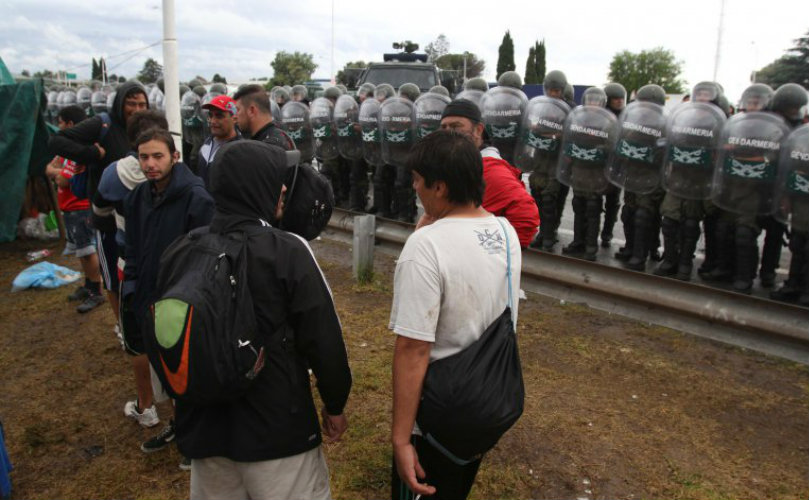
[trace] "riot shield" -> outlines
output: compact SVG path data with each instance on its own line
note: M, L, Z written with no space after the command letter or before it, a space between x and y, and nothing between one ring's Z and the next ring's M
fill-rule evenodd
M450 102L449 97L435 93L427 93L420 96L414 103L416 124L417 138L420 139L440 128L442 112Z
M381 105L379 115L379 126L382 142L382 158L384 163L398 167L404 165L414 141L415 129L415 109L413 103L406 99L397 97L386 99Z
M303 103L290 101L281 108L282 118L281 125L283 129L295 143L296 147L301 153L301 162L310 162L314 156L314 143L309 116L309 108Z
M666 122L663 107L651 102L636 101L627 106L619 119L618 132L608 161L607 176L611 183L632 193L647 194L659 188L664 149L663 136Z
M91 106L94 116L104 112L107 112L107 95L102 89L93 93L91 97Z
M782 145L779 163L779 172L776 183L775 214L777 219L790 225L792 231L809 232L809 123L794 130Z
M482 118L491 143L495 147L499 150L501 157L510 163L514 164L514 154L520 132L522 117L528 103L528 99L522 91L511 87L500 86L489 90L482 97L480 103Z
M59 110L58 102L59 92L54 91L50 91L47 95L47 109L49 122L54 125L58 124L57 123L57 117Z
M715 166L711 198L716 205L727 211L744 215L770 215L774 210L775 185L781 144L789 133L786 123L780 116L766 112L749 112L736 115L730 118L723 127L718 160Z
M608 187L608 181L604 171L617 129L617 121L613 113L603 108L594 106L579 106L569 113L565 123L558 165L557 178L561 183L569 186L575 190L590 193L601 193Z
M114 103L117 92L113 89L112 91L108 93L107 98L106 105L108 112L112 112L113 111Z
M315 152L318 158L324 160L336 159L339 155L337 147L336 135L334 131L333 114L334 106L331 101L323 97L314 100L311 105L310 110L310 122L315 145Z
M481 105L480 102L484 94L482 90L470 89L469 90L465 90L457 94L454 100L464 99L472 102L476 104L480 109Z
M363 146L361 132L361 128L359 122L359 106L356 101L352 96L346 94L339 97L334 108L334 122L337 133L337 144L338 150L341 156L349 160L360 160L363 156Z
M565 120L570 111L569 107L564 101L544 96L537 96L528 102L521 127L522 131L515 153L514 164L524 172L536 172L542 175L550 175L555 179L559 152Z
M691 101L678 105L667 119L665 136L667 144L662 171L662 185L665 190L681 198L695 200L704 200L710 197L713 180L713 171L717 156L722 127L726 120L724 113L715 105Z
M60 109L64 109L66 107L77 104L77 96L75 91L71 90L66 90L62 95L59 104Z
M91 108L92 98L92 90L87 87L80 87L76 93L76 103L85 113L89 112Z
M274 124L280 124L282 120L281 109L275 101L271 99L270 101L271 113L273 117Z
M381 137L378 120L381 106L380 102L376 99L366 99L360 107L359 116L363 145L363 157L369 165L378 166L384 165L381 149Z
M189 143L198 146L204 143L203 121L201 113L201 98L193 91L189 90L183 94L180 104L180 110L184 140Z

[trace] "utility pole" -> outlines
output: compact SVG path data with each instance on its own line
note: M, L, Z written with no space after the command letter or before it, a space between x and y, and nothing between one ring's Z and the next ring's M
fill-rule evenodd
M180 112L179 79L178 73L177 42L175 28L175 19L174 0L163 0L163 39L164 79L165 113L169 127L169 131L173 136L176 148L182 156L182 132Z
M720 63L720 59L721 49L723 30L724 18L725 4L725 0L720 0L720 12L718 29L717 36L717 43L715 57L715 61L713 75L713 81L717 81L718 70Z

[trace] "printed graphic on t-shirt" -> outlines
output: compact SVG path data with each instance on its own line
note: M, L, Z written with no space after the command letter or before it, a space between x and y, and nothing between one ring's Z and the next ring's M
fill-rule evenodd
M474 231L478 238L480 246L489 254L498 254L504 249L504 240L498 228L493 231L486 229L482 231Z

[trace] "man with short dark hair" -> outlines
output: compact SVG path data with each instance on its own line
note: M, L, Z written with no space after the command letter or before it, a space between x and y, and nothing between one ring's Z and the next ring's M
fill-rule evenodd
M104 170L98 183L98 188L93 196L93 219L99 221L115 218L115 243L118 249L116 265L110 267L110 272L115 273L117 278L121 278L124 273L124 250L126 243L125 237L124 210L124 199L137 185L146 180L135 152L135 142L142 132L154 127L168 130L169 125L164 114L159 111L148 109L136 113L129 117L126 123L126 134L131 146L131 152L119 160L111 163ZM123 345L123 338L118 326L118 337Z
M477 145L464 133L442 130L429 134L415 144L407 164L412 170L414 188L425 209L425 216L407 240L397 262L394 280L394 294L389 327L396 335L393 360L393 392L392 437L394 464L392 494L394 500L412 499L414 494L443 499L465 499L473 485L481 459L460 465L448 458L447 452L430 443L415 423L422 390L429 363L457 354L473 344L494 321L501 317L509 301L509 289L519 290L521 259L517 233L505 219L495 217L480 205L484 197L484 165ZM512 305L512 319L516 326L517 302ZM505 270L510 266L511 280Z
M165 249L177 238L195 228L209 224L214 210L212 199L205 189L202 181L184 164L180 163L172 135L166 129L153 128L143 132L135 142L139 163L147 181L134 188L124 201L125 231L125 259L124 278L121 289L123 334L127 352L136 357L133 361L138 395L137 400L128 402L125 411L127 415L142 421L137 414L151 407L152 397L151 374L145 350L142 327L150 306L156 299L156 284L160 258ZM143 444L142 450L148 452L164 448L174 437L173 421L159 435ZM159 421L155 412L152 426Z
M225 95L215 96L209 103L203 105L202 108L208 111L208 123L211 134L205 141L199 151L197 174L204 182L207 189L209 186L209 169L218 150L226 143L240 139L240 135L235 127L235 117L237 113L236 103L233 99Z
M500 157L498 150L484 141L484 127L478 106L467 100L461 99L451 102L442 113L441 129L457 131L469 137L479 150L483 160L483 173L485 188L482 204L483 208L498 216L504 216L518 232L520 247L528 247L540 223L538 209L535 202L522 183L520 170L516 168Z
M274 124L269 99L266 92L262 86L255 84L250 84L239 89L233 97L236 105L236 121L238 126L245 138L262 141L282 148L288 151L295 149L294 142L279 128Z

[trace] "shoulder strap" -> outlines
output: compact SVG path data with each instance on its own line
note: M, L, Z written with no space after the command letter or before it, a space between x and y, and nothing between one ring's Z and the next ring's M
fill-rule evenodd
M513 310L512 280L511 265L510 248L510 244L507 231L505 227L499 217L496 217L497 220L503 230L504 236L506 241L507 259L507 268L508 290L508 307Z

